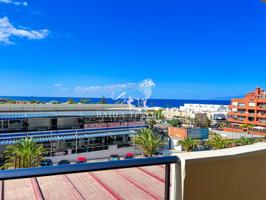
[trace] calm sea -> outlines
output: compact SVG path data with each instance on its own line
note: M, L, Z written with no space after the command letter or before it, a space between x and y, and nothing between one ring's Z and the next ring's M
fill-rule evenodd
M182 106L186 103L201 104L208 104L225 105L229 105L231 101L227 100L191 100L175 99L177 100L169 99L150 99L147 104L150 108L151 107L155 106L167 108L166 107L172 108L170 107L178 107ZM67 100L71 98L72 99L76 102L78 102L82 99L90 99L92 103L96 103L99 102L100 98L87 98L67 97L38 97L10 96L0 96L0 98L3 98L15 100L25 100L30 101L35 100L43 102L57 101L63 103L67 101ZM109 98L106 98L107 103L115 103L115 101ZM136 105L139 103L135 102L132 104Z

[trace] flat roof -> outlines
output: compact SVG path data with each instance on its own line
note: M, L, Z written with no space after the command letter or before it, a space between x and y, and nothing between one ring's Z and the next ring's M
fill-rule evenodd
M58 111L93 111L122 110L136 110L137 108L132 106L131 108L128 104L0 104L0 112L29 112Z
M61 117L105 117L111 116L113 117L118 116L131 115L144 114L140 111L132 110L114 110L110 111L71 111L63 112L59 111L55 112L16 112L18 113L11 112L7 112L1 113L0 111L0 120L24 119L35 118L42 118Z
M115 200L119 199L136 200L134 199L145 200L164 199L164 187L165 183L164 172L164 166L159 166L139 167L135 168L104 171L84 173L50 176L36 178L32 178L13 180L9 180L0 182L0 195L7 200L19 200L24 199L33 200L37 199L56 200L62 199L66 200L79 199L106 199Z
M117 135L127 135L136 134L135 130L146 127L144 126L133 126L129 127L109 128L102 129L104 128L98 129L88 129L68 130L50 131L32 132L28 132L12 133L0 134L0 145L8 145L13 144L17 142L21 139L24 138L29 137L33 138L36 142L45 142L54 141L67 140L86 138L90 138L101 137Z

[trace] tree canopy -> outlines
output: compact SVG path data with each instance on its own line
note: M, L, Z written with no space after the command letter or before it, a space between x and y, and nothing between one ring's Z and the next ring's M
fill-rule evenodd
M161 140L160 136L154 134L151 129L140 129L134 138L134 143L143 151L144 155L144 156L151 157L155 154L157 150L165 144L165 141Z

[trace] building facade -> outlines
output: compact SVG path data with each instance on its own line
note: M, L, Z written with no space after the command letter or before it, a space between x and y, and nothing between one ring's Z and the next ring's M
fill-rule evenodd
M138 129L146 127L145 118L144 114L140 111L134 108L130 108L126 105L88 105L84 104L80 105L76 104L59 105L55 104L36 104L14 105L4 104L0 106L0 154L2 154L7 145L14 144L23 138L32 137L36 142L43 143L49 151L47 156L66 155L113 149L125 148L133 146L131 139Z
M234 99L232 99L230 107L229 105L230 110L228 114L228 121L230 122L230 126L226 128L225 129L225 130L229 130L241 132L243 131L256 132L260 132L264 133L266 130L266 92L261 88L256 88L255 91L254 91L247 94L242 98Z
M204 104L184 104L184 106L180 106L180 108L171 108L165 109L163 113L166 118L169 119L176 117L182 117L191 118L195 118L197 113L206 113L209 119L213 119L217 117L219 114L219 117L225 119L227 116L228 110L228 106L224 105L220 105Z

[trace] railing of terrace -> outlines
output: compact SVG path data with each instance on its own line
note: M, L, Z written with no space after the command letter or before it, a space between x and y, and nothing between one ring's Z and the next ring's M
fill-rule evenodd
M18 179L27 178L38 177L58 175L67 174L79 173L84 172L90 172L107 170L111 170L127 168L141 167L148 166L161 165L165 165L165 185L164 200L170 200L170 164L175 164L180 162L179 158L175 156L165 156L163 157L139 158L130 160L110 161L90 163L79 164L75 164L66 166L61 166L45 167L35 168L21 169L5 170L1 171L0 176L1 181Z

